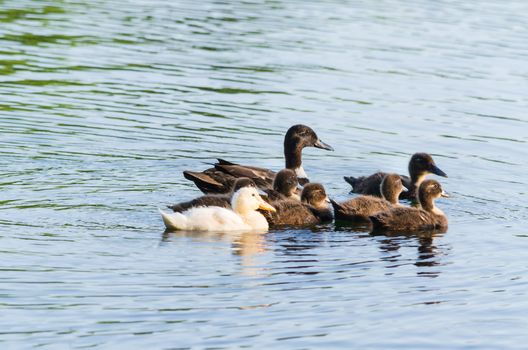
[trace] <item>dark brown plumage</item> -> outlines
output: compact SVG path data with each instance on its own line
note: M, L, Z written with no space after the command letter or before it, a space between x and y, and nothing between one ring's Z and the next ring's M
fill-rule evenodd
M205 193L224 193L228 192L236 178L243 177L247 177L253 180L260 189L264 190L272 188L273 180L276 174L272 171L268 169L250 166L241 165L218 159L218 162L214 164L214 167L201 172L184 171L184 177L189 180L193 181L200 190ZM302 167L302 149L306 147L314 147L329 150L334 149L320 140L316 134L310 127L303 125L295 125L290 127L285 136L284 141L285 168L293 170L298 176L301 184L309 182Z
M424 180L420 186L418 195L421 208L405 207L399 207L391 209L387 211L381 212L369 217L373 225L373 231L404 231L406 232L432 230L446 230L448 225L448 220L444 213L434 205L434 200L439 197L447 197L440 184L435 180Z
M326 193L324 188L321 184L315 183L308 183L303 189L301 196L302 202L289 199L276 201L271 204L276 209L275 213L263 213L271 226L305 226L317 224L323 222L332 220L333 216L331 211L328 206Z
M175 212L183 212L193 207L208 206L215 206L227 208L231 208L231 202L232 194L240 189L240 188L249 186L256 187L255 183L251 179L247 178L240 178L235 180L233 184L229 194L214 194L201 196L192 200L175 204L167 207L171 209Z
M401 175L402 181L404 185L408 190L407 192L402 192L400 196L401 199L408 199L415 200L416 196L416 190L427 174L433 173L439 176L448 177L445 173L437 167L432 157L426 153L416 153L410 158L408 169L410 176ZM381 195L379 186L386 173L382 172L378 172L368 176L364 177L344 177L345 181L349 183L352 187L352 192L356 193L376 196L380 197Z
M385 211L399 205L398 199L401 192L405 190L400 177L398 174L387 174L383 179L380 186L383 198L371 196L360 196L341 203L331 200L334 210L334 215L337 220L344 220L358 222L365 221L369 221L368 217L382 211Z
M287 169L283 169L278 172L273 181L273 188L271 189L264 190L268 196L268 201L276 201L285 199L289 199L300 200L300 194L298 188L299 183L298 182L297 176L293 170Z

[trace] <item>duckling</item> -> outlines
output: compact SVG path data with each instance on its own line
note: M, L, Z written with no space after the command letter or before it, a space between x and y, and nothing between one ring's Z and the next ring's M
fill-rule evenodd
M193 207L208 206L216 206L226 208L231 208L231 201L233 194L243 187L252 187L256 188L254 181L248 178L238 178L234 183L232 190L229 194L216 194L204 195L189 201L178 203L167 207L171 209L175 212L182 212L189 209Z
M264 190L272 188L273 180L276 174L272 171L268 169L257 167L240 165L218 158L218 162L214 164L214 167L201 172L184 171L183 173L185 178L194 182L199 189L205 193L224 193L228 192L236 178L243 177L247 177L253 179L258 187ZM302 166L302 150L306 147L314 147L334 151L331 146L321 141L317 135L310 127L301 124L290 127L285 136L284 142L285 168L293 170L299 179L299 182L303 185L309 182L308 178Z
M342 203L338 203L332 200L331 200L334 210L335 218L340 220L357 221L369 221L368 217L382 211L387 211L394 207L400 206L398 199L401 192L407 190L403 185L400 175L396 174L387 174L383 179L380 185L380 191L382 194L382 198L367 195L354 198Z
M382 212L376 214L369 217L373 225L373 230L406 231L439 230L446 230L448 225L448 220L444 213L434 205L434 200L438 197L449 197L443 190L440 184L435 180L430 179L422 182L419 188L418 194L418 198L421 209L410 207L398 207Z
M283 169L277 173L273 181L273 189L268 189L264 191L268 196L268 202L282 200L287 199L291 199L299 201L301 200L299 193L298 187L299 185L297 176L293 170L287 169Z
M426 175L432 173L443 177L447 177L446 173L437 167L431 155L424 153L415 153L410 160L408 168L410 177L402 175L401 176L404 186L409 190L400 194L400 199L408 199L415 200L416 196L416 191L424 179ZM345 181L349 183L352 187L352 192L356 193L376 196L381 197L380 186L379 186L386 173L382 172L378 172L366 177L344 177Z
M290 199L280 200L271 203L277 212L266 213L265 216L271 226L297 226L312 225L332 220L333 216L328 204L329 201L324 188L320 183L309 183L304 186L301 196L301 202Z
M160 211L164 223L167 229L174 230L213 231L228 231L249 230L268 231L268 223L265 218L257 209L268 211L275 211L275 209L261 198L256 188L252 187L243 187L235 192L231 201L232 210L216 206L192 208L182 213L174 213L170 214Z

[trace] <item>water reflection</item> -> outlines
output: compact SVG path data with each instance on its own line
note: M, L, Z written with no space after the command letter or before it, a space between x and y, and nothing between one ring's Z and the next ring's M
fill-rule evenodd
M387 268L396 268L405 265L409 263L409 259L402 256L400 249L408 247L417 247L417 254L413 264L418 267L428 268L424 270L420 269L416 274L424 277L437 277L441 273L441 269L431 270L429 268L441 265L440 257L446 255L445 250L434 244L434 239L442 236L446 232L430 231L425 232L403 233L393 233L389 232L379 233L372 233L372 236L378 237L379 250L384 254L380 260L390 262L390 265L386 265Z
M379 258L381 262L386 262L385 267L391 269L407 265L411 263L420 268L425 268L418 271L416 275L427 277L438 277L441 271L440 269L434 270L430 270L429 268L442 265L440 259L446 255L446 248L435 244L435 240L443 236L447 231L423 231L406 233L385 231L380 231L372 232L370 224L360 223L336 222L335 231L341 231L355 233L354 237L362 239L374 239L378 244L378 249L383 255ZM417 251L416 257L411 259L400 250L410 247L416 247Z
M258 267L258 263L254 257L267 251L265 243L265 233L255 232L222 232L184 231L164 231L161 238L161 243L164 244L171 242L174 240L189 239L196 242L203 243L227 243L232 255L240 257L240 262L242 269L242 273L246 275L259 275L263 269Z

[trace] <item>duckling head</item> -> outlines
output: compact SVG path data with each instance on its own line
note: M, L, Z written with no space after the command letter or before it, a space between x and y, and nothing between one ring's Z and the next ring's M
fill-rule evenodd
M295 194L295 192L299 184L298 179L296 174L293 170L289 169L283 169L277 173L273 182L273 189L287 197L290 197Z
M255 183L252 179L245 177L240 177L242 178L237 178L233 185L232 192L234 193L238 191L240 189L244 187L252 187L257 188L256 184Z
M434 200L440 197L449 197L449 195L444 191L442 187L438 181L431 179L423 181L419 188L418 197L419 202L423 209L433 211L436 209L434 204Z
M244 215L257 210L257 209L261 209L267 211L276 211L274 207L264 201L260 196L256 188L254 187L242 187L236 192L234 194L232 198L231 203L233 210L234 211L239 214Z
M411 158L409 164L409 173L413 180L423 179L424 176L431 173L438 175L438 176L447 177L447 174L437 167L431 155L424 153L415 153Z
M396 174L387 174L383 179L380 185L380 191L383 197L388 201L393 204L397 204L399 200L399 196L401 192L408 190L402 183L400 175Z
M301 201L308 204L318 208L322 208L327 207L330 201L327 196L326 192L322 184L316 183L309 183L304 186L301 196Z

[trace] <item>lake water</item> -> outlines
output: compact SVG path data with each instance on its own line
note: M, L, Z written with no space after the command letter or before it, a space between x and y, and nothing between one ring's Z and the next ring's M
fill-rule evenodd
M0 348L5 349L39 348L258 349L525 349L528 338L528 46L528 3L524 1L293 1L16 1L0 1ZM282 140L288 126L298 123L310 125L336 152L305 149L303 166L313 181L322 182L334 199L350 198L343 175L365 175L379 169L404 172L412 152L429 151L449 177L440 181L453 198L437 201L451 221L448 232L435 236L371 236L367 231L329 224L312 229L271 231L265 235L166 234L156 208L200 195L198 190L182 176L182 169L203 170L217 157L277 169L283 167Z

